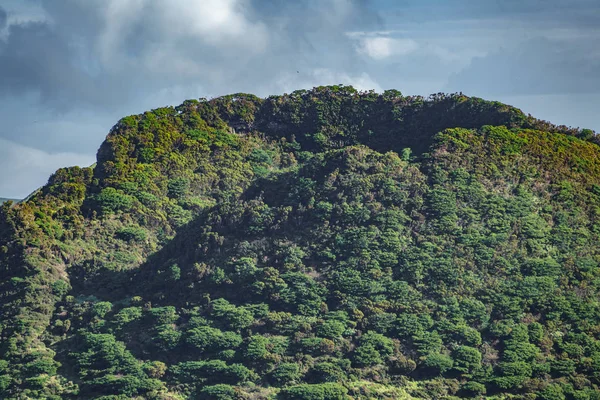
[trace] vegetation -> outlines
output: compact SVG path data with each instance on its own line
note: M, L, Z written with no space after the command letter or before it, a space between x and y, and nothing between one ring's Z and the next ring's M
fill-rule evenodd
M1 198L0 196L0 204L10 201L15 202L15 203L19 201L20 200L7 198Z
M330 86L262 99L246 94L196 100L119 120L100 148L94 168L61 168L25 202L0 205L0 399L428 399L455 398L600 400L600 143L594 132L551 125L504 104L458 95L406 97L397 91L359 92L347 86Z

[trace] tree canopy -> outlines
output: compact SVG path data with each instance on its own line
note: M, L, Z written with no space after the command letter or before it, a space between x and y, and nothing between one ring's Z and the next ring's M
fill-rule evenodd
M209 100L193 100L120 119L100 147L94 168L60 168L45 186L24 202L0 204L0 399L385 399L389 398L600 399L600 144L594 132L558 126L535 119L510 106L457 94L407 98L398 91L360 92L348 86L326 86L263 99L240 93Z

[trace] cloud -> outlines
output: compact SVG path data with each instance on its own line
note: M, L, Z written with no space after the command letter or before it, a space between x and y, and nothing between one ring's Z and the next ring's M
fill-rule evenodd
M94 161L94 157L89 154L82 154L65 152L59 153L49 153L29 147L24 146L0 138L0 193L2 193L2 197L17 198L23 198L32 192L34 189L43 185L47 182L49 176L48 171L67 166L90 166Z
M39 93L41 100L49 107L64 109L86 105L100 107L122 106L154 91L191 79L209 82L224 78L223 70L226 65L235 66L242 65L253 57L257 57L267 49L269 37L267 29L262 22L248 19L252 14L251 6L242 0L206 0L184 1L117 0L101 1L64 0L59 2L49 1L41 2L47 17L45 21L14 23L9 26L7 38L0 48L0 91L11 94L27 91Z
M24 24L10 25L8 40L4 45L0 45L0 91L7 95L18 95L24 92L34 91L40 94L42 100L55 102L54 107L58 108L70 98L84 98L89 96L94 89L93 82L89 79L69 61L71 57L71 51L67 42L63 41L61 37L45 23L33 22Z
M111 127L121 115L102 112L95 110L75 110L60 112L49 110L39 106L37 95L31 95L13 96L9 99L0 99L0 119L3 123L0 127L0 137L27 147L39 148L49 152L60 152L95 153L99 144Z
M600 93L600 53L595 46L595 41L585 42L570 39L538 37L490 53L483 57L477 57L464 69L450 78L446 89L452 91L461 90L469 94L489 96L507 95L585 93Z
M440 25L449 22L457 22L461 24L474 21L489 23L501 22L505 24L524 25L528 29L544 26L548 29L563 27L578 27L578 29L597 29L597 17L600 10L600 3L596 0L514 0L492 1L470 0L436 0L432 1L412 0L403 0L390 3L385 13L389 20L396 18L399 25L406 26L406 23L431 24L439 30L446 28Z
M288 93L298 89L309 89L317 86L335 84L350 85L361 91L373 90L381 92L382 88L368 74L364 73L352 75L352 74L343 73L328 69L318 69L312 70L307 73L292 72L280 74L274 81L276 86L280 87L283 91Z
M7 21L7 14L5 10L1 7L0 8L0 30L2 30L5 28Z
M16 162L2 165L10 171L0 176L0 191L10 187L6 180L19 174L15 165L48 163L45 168L26 168L22 179L31 179L31 189L47 178L62 157L67 162L77 155L93 155L109 129L120 117L198 97L210 97L236 92L248 92L263 96L326 84L351 84L362 90L396 88L407 94L427 94L444 90L501 98L536 93L580 93L598 89L597 17L600 13L598 0L481 2L476 0L421 1L327 0L3 0L0 9L0 136L3 140L2 156ZM575 111L555 106L557 118ZM532 102L533 97L519 97Z
M378 60L384 59L393 56L401 56L409 54L413 52L419 48L417 42L411 39L405 39L385 37L378 36L376 37L368 37L360 39L357 48L358 53L365 55L373 59Z
M516 95L501 95L494 98L495 99L522 109L525 113L529 113L538 118L548 120L556 124L593 129L600 133L600 122L597 111L600 103L600 93L582 93L574 95L572 94Z
M193 95L197 97L212 93L220 94L245 88L258 92L268 85L273 74L283 69L291 70L313 68L353 68L348 61L353 55L351 40L344 33L352 26L362 27L378 22L359 0L304 0L292 3L263 0L71 0L55 1L45 0L40 3L46 18L42 21L9 24L7 37L0 49L0 92L11 95L35 91L45 106L61 110L80 107L122 108L170 87L190 85L203 90Z
M206 62L207 52L214 56L217 50L221 56L214 59L239 57L238 62L249 56L260 54L266 50L269 38L266 27L261 21L251 20L252 11L248 3L241 0L172 0L167 3L163 1L125 0L110 0L103 15L105 23L100 30L99 40L95 43L102 65L109 70L134 66L145 69L151 73L177 73L184 77L193 76L201 72Z
M0 118L3 122L0 135L5 140L2 152L6 174L0 177L0 193L13 186L12 176L23 176L23 182L42 183L63 158L66 164L80 155L93 155L110 127L122 116L166 105L180 104L184 99L215 96L236 92L250 92L264 96L315 84L355 84L362 88L378 88L376 81L362 70L364 64L357 62L353 41L345 33L351 29L373 29L379 22L376 13L370 10L365 0L301 0L293 2L274 0L7 0L3 4L7 12L0 8ZM45 168L24 167L45 164Z

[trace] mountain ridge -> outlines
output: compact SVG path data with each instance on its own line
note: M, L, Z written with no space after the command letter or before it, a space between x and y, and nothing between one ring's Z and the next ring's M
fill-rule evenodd
M600 357L598 288L600 175L597 138L592 131L558 127L525 115L514 107L460 95L436 95L429 98L405 97L398 91L358 92L350 87L332 86L262 99L245 93L186 103L120 119L99 149L95 168L61 168L26 202L0 210L0 269L7 278L0 285L3 318L0 345L0 391L5 398L234 398L332 399L401 396L417 398L488 396L499 398L596 398Z

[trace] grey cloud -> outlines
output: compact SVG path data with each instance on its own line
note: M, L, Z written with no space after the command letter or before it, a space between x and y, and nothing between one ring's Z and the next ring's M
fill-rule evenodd
M10 93L37 92L48 107L60 109L85 106L121 109L169 88L180 86L194 86L187 94L193 97L242 90L263 92L274 87L271 81L278 72L314 68L342 69L346 72L362 72L351 62L354 52L351 41L343 32L354 26L367 27L378 22L377 17L359 0L341 0L282 2L263 0L250 3L233 0L224 1L210 0L192 3L183 1L73 0L55 1L46 0L41 3L47 15L47 21L10 26L7 40L0 51L0 73L4 78L0 84L0 90Z
M266 95L316 85L337 83L352 84L365 89L379 87L355 60L353 42L344 32L357 28L374 29L380 26L377 16L363 0L304 0L293 2L254 0L31 0L24 3L13 1L7 17L8 26L0 40L0 118L3 122L0 133L3 172L0 176L0 195L22 196L44 182L57 166L75 163L90 163L97 148L112 125L122 116L170 104L177 104L188 98L209 97L240 91ZM22 5L23 15L16 15Z
M489 96L531 94L586 93L600 93L600 55L592 43L586 44L579 41L542 38L536 38L521 43L513 47L507 47L482 57L475 57L469 66L450 78L447 89L453 91L461 90L467 93Z
M596 29L598 22L597 17L600 10L600 3L595 0L534 0L530 1L514 0L501 1L493 2L492 12L498 12L504 15L514 17L519 17L530 23L542 22L543 23L552 23L554 28L561 27L577 27L578 29L591 28Z
M17 144L0 138L0 192L4 197L15 198L23 198L29 194L36 188L41 186L47 182L50 172L62 167L76 165L90 165L93 161L93 156L90 154L82 154L70 152L48 152Z
M336 83L323 81L325 76L336 79L336 74L323 71L338 71L339 82L352 83L353 76L366 83L360 63L353 62L354 52L352 40L344 33L352 27L367 29L378 22L377 16L361 0L306 0L295 2L220 0L205 0L192 3L186 0L157 1L103 0L41 1L44 21L11 24L5 41L0 41L0 92L10 105L0 109L0 117L15 122L14 128L0 135L27 145L38 145L44 148L63 146L74 149L90 141L82 135L92 135L96 144L110 127L121 116L168 104L178 103L187 98L208 97L239 91L245 91L265 95L279 92L295 83L302 85ZM43 121L51 120L49 109L56 119L68 121L73 128L82 117L85 125L105 125L105 130L74 132L70 129L57 131L58 139L48 135L56 125L27 122L27 116L43 111ZM77 142L60 138L81 137Z
M59 35L46 24L37 22L9 26L9 40L1 47L0 60L0 74L3 78L0 82L0 90L11 95L17 95L30 90L36 90L41 96L42 100L55 102L53 106L58 107L74 98L80 100L88 96L93 89L90 82L73 63L69 46Z
M7 14L5 10L1 7L0 8L0 30L2 30L5 28L7 21Z
M533 98L517 94L557 92L566 103L564 93L598 90L597 51L593 45L599 36L594 29L600 10L598 0L534 0L529 2L464 0L399 1L333 0L4 0L0 13L0 138L0 158L20 161L16 164L3 164L5 172L0 178L0 196L22 193L25 189L8 192L11 178L33 189L59 165L89 162L106 133L119 117L191 98L210 97L239 91L265 95L325 84L352 84L361 89L396 88L408 94L427 94L445 89L493 98L519 98L526 106ZM577 113L567 107L553 107L558 123ZM396 41L374 41L367 48L360 39L388 37ZM528 37L546 37L543 41L520 43ZM536 98L537 110L548 104Z
M575 24L581 28L585 26L592 27L597 27L597 16L600 9L600 3L596 0L512 0L492 1L470 0L437 0L433 1L411 0L399 0L390 7L390 14L415 22L448 21L483 20L490 22L495 20L516 21L525 22L529 24L552 23L553 27L562 26L571 26Z
M600 133L600 121L597 110L600 103L600 93L584 93L573 95L574 94L532 95L501 95L493 98L520 108L525 112L542 119L548 120L556 124L560 124L569 126L593 129Z

